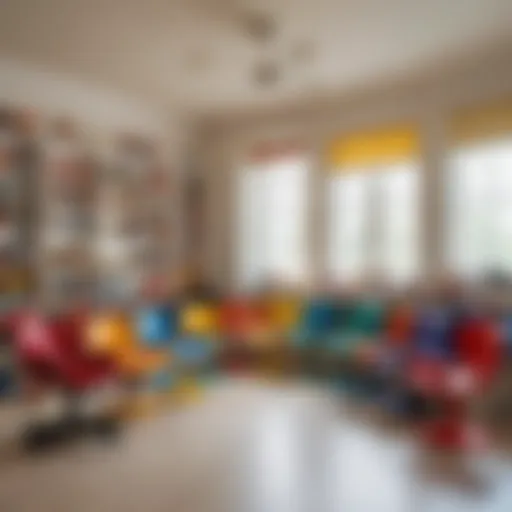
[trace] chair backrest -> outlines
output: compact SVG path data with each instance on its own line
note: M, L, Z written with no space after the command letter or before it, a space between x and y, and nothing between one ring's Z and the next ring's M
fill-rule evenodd
M419 311L414 331L413 347L415 352L418 356L446 360L452 360L456 358L457 354L455 348L455 336L460 320L457 314L449 308L443 307L428 307Z
M380 301L369 299L357 301L352 307L350 312L347 312L346 325L347 330L356 332L366 336L374 336L380 333L384 323L385 312L382 304Z
M136 345L136 338L134 330L130 322L120 314L105 312L91 316L85 329L85 343L89 351L98 355L106 355L114 358L125 351Z
M270 298L266 302L266 312L272 327L280 331L289 332L299 325L302 305L299 299L291 296L283 295L278 295Z
M512 357L512 315L507 315L502 319L501 323L502 339L505 351L504 355L508 358Z
M170 306L160 305L156 305L146 307L139 311L137 315L137 328L140 340L146 345L157 347L167 346L177 334L177 324L175 311Z
M97 378L111 373L112 368L110 362L103 357L97 357L88 351L84 345L83 326L77 317L63 315L58 317L48 318L36 313L20 315L15 332L15 343L18 351L20 362L30 376L41 382L62 387L77 389L85 389Z
M492 379L500 367L503 360L504 346L501 332L498 325L493 319L482 316L472 316L463 320L456 333L455 348L457 352L457 357L459 362L468 366L478 375L484 383Z
M59 352L54 327L51 321L40 314L33 312L26 312L20 314L14 322L14 329L13 329L15 349L20 359L25 362L51 364L59 357Z
M392 346L403 346L412 341L414 331L415 313L411 306L400 304L390 308L387 314L385 332L386 343Z
M308 332L309 335L314 336L323 336L329 334L335 327L335 305L331 300L322 298L316 298L310 300L303 309L301 324L301 329Z
M186 335L210 337L214 337L218 333L219 323L219 308L215 305L204 302L191 301L184 305L181 311L180 318L180 330Z

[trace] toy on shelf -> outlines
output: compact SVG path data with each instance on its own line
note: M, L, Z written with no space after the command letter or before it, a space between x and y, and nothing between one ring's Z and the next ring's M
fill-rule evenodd
M41 210L42 253L45 263L43 268L42 291L45 299L64 303L70 300L81 299L92 299L94 292L95 270L95 259L93 239L95 231L97 184L98 167L91 154L84 136L73 122L68 119L58 118L52 125L52 130L44 152L44 165L43 198Z

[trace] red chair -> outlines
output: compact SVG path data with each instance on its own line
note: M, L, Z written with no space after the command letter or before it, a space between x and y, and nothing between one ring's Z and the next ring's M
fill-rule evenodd
M222 355L223 366L230 371L237 373L241 372L244 373L253 367L254 359L253 341L257 334L259 326L261 323L260 312L249 299L236 297L233 297L226 300L220 308L219 315L219 327L223 341L223 357Z
M41 448L74 437L78 434L91 433L110 435L117 431L117 421L108 414L88 419L80 413L80 402L83 397L93 391L103 387L115 378L113 367L110 361L90 355L83 346L82 325L80 318L72 315L49 318L36 312L27 311L17 315L11 319L11 333L21 372L25 378L42 390L56 390L64 395L67 401L67 407L62 418L51 424L31 424L24 435L24 445L30 449Z
M438 417L424 426L423 437L427 445L436 448L458 451L480 449L489 445L489 437L483 426L472 417L471 404L488 389L496 376L500 366L502 348L498 328L491 319L480 317L473 317L464 320L454 336L456 360L450 364L415 367L415 383L425 393L437 399L441 409Z

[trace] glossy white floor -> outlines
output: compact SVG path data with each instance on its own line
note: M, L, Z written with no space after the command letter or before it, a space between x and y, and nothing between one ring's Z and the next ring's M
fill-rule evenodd
M102 446L91 442L35 458L21 456L6 448L0 455L0 512L352 512L460 512L465 511L512 512L512 465L493 454L463 464L446 458L420 455L410 434L378 423L369 411L354 410L340 399L304 385L273 386L249 381L226 381L211 389L203 403L130 425L121 441L115 446Z

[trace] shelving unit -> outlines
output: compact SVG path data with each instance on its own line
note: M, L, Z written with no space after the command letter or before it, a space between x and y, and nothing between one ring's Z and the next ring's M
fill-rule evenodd
M61 119L52 124L48 139L45 143L43 201L40 244L42 276L42 291L45 305L58 307L63 304L68 304L90 299L94 296L96 283L96 257L94 243L96 231L97 186L100 169L86 143L85 138L70 121Z
M38 143L36 121L30 112L14 109L0 108L0 314L5 315L28 299L36 290L36 273L38 218L39 210L38 192L41 158L40 148ZM5 332L0 332L0 397L11 394L15 386L15 364L11 346Z
M123 136L118 142L109 170L104 177L101 196L101 226L99 238L99 251L101 260L103 292L106 296L128 301L136 299L149 282L155 279L162 280L169 272L171 265L170 241L172 234L172 218L170 177L155 148L148 140L135 136Z

